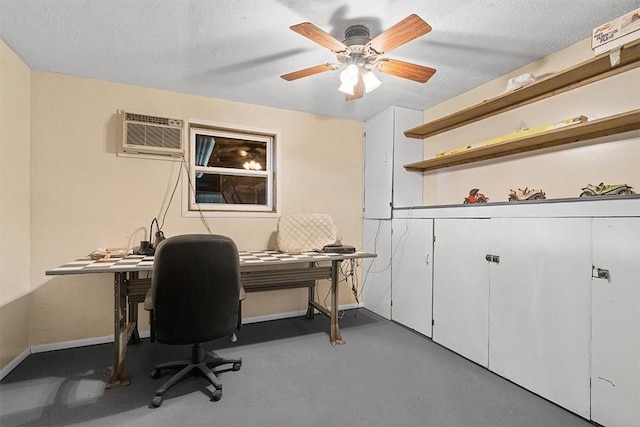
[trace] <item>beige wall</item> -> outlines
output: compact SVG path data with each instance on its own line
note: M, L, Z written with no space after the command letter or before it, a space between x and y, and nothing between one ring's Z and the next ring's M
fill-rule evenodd
M542 188L549 198L577 197L587 183L627 183L640 193L640 148L639 131L560 147L424 173L423 200L426 205L460 204L471 188L479 188L491 201L506 201L510 189L525 188ZM424 158L431 158L438 152L513 133L524 123L530 128L555 122L577 115L584 115L592 119L600 118L634 109L640 108L640 69L635 69L584 87L573 90L424 140ZM525 73L541 76L560 71L593 57L588 40L585 40L443 103L424 112L425 122L450 114L503 93L509 78Z
M0 39L0 326L0 368L4 367L14 358L28 347L29 326L28 317L28 296L30 288L29 271L30 249L29 166L29 114L30 68Z
M116 116L117 110L179 118L194 118L279 131L281 139L278 143L280 162L277 176L280 186L281 213L326 212L333 216L344 242L357 245L361 240L362 182L362 123L283 110L43 72L33 71L31 93L32 190L31 195L32 216L31 303L31 345L50 343L109 335L113 333L113 277L109 275L71 276L48 277L43 274L46 270L89 253L96 248L130 246L142 239L141 227L148 228L152 218L159 215L175 182L180 165L176 162L118 157L114 154L121 137L121 122ZM208 218L212 232L231 236L241 249L264 249L273 247L277 218L218 218ZM305 309L306 290L250 294L243 308L243 316L250 317ZM169 208L164 228L166 235L206 232L199 218L182 218L179 194ZM342 292L341 303L352 303L350 292ZM147 329L146 315L142 329Z

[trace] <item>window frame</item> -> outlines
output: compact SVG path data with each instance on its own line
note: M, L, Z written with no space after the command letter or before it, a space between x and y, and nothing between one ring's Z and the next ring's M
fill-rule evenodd
M276 178L277 152L276 146L279 140L279 133L271 130L252 128L230 124L190 119L188 123L188 137L186 165L187 177L183 179L182 203L183 207L183 216L187 217L208 216L277 216L278 210L278 187ZM263 170L258 171L234 168L199 166L195 164L196 134L251 140L266 143L266 164ZM197 203L195 192L196 175L199 172L231 176L249 176L266 178L266 201L265 205L257 204Z

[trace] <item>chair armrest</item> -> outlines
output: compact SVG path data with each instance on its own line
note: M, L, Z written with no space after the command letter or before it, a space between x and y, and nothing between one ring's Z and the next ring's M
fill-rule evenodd
M153 309L153 302L152 298L151 289L149 289L146 294L144 299L143 308L148 311L152 311Z

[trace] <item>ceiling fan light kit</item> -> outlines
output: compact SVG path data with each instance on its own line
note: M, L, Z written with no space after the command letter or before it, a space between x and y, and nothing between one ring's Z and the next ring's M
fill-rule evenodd
M284 80L291 81L323 72L344 68L340 75L341 83L338 90L344 93L347 101L358 99L380 86L381 82L373 72L374 70L390 75L407 79L421 83L425 83L436 71L435 69L411 63L378 57L429 32L432 28L417 15L412 14L377 36L371 40L369 30L366 26L358 24L348 27L345 33L345 39L342 43L315 25L308 22L295 25L289 28L299 34L329 49L336 54L337 64L323 64L289 73L281 76Z
M353 64L349 64L340 74L340 78L341 84L338 90L350 95L354 95L354 88L358 81L359 70L357 65Z
M365 87L366 94L374 90L380 86L381 82L377 77L372 71L366 71L362 76L362 77Z

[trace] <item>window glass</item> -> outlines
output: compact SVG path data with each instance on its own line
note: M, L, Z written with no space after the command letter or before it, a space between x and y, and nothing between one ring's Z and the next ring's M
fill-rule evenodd
M224 137L216 137L208 135L196 134L196 166L202 166L241 169L263 170L267 162L267 141L254 141L243 139Z
M204 173L196 177L196 199L197 203L238 204L244 204L265 205L267 201L267 177L243 176Z
M275 211L274 205L275 195L273 172L274 141L272 135L250 134L240 131L236 132L225 129L202 128L192 127L190 134L189 168L190 172L189 187L189 210L202 211L242 211L271 212Z

